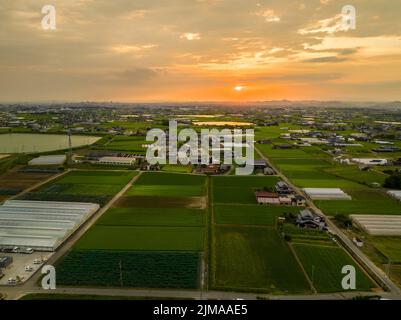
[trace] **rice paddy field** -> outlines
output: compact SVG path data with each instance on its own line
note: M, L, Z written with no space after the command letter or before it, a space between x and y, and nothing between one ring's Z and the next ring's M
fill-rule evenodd
M260 205L256 204L252 205L242 205L238 204L234 205L225 205L219 204L214 206L215 224L249 225L274 226L276 223L278 217L283 215L286 212L296 214L301 210L297 207L288 206L288 207L269 205Z
M96 149L115 151L128 152L140 154L146 153L146 149L145 145L151 144L153 142L147 142L144 136L115 136L111 141L99 147L96 147Z
M369 291L376 286L352 258L337 244L331 240L327 232L297 228L294 224L286 223L281 231L278 231L277 218L286 213L297 214L301 208L269 205L257 205L253 194L255 189L275 185L276 177L255 177L235 177L212 177L211 189L213 216L211 267L213 271L210 281L212 288L220 290L257 291L281 294L290 293L309 293L315 290L322 293L343 291L341 284L342 277L341 271L342 265L351 264L357 268L357 289L363 291ZM290 236L290 242L285 241L280 232ZM316 165L321 165L322 161L311 161ZM225 191L228 195L223 196ZM311 269L313 265L313 276Z
M213 199L214 203L241 204L256 204L254 192L265 187L273 187L277 183L279 179L273 176L266 176L262 177L258 176L217 176L212 178Z
M132 187L113 208L109 209L96 223L76 244L71 252L65 257L60 266L62 283L69 285L113 286L134 287L185 288L199 288L201 258L205 242L205 210L200 207L188 208L185 201L192 203L194 194L199 198L204 197L206 192L206 178L202 176L185 175L181 174L147 172L142 174ZM103 260L111 264L103 264L94 269L93 261ZM91 270L89 274L85 269Z
M318 292L336 292L343 291L341 283L344 276L342 273L342 268L347 265L351 265L355 267L356 271L356 291L369 291L375 287L373 283L370 279L351 257L341 248L335 245L321 245L294 243L293 247L303 266L314 286Z
M347 214L345 215L354 214L397 215L401 214L401 203L387 195L383 190L368 189L360 190L352 190L344 189L344 191L352 197L352 200L331 200L315 201L315 203L326 215Z
M224 290L256 291L279 293L309 292L310 288L300 268L290 250L274 229L270 228L256 227L244 227L217 227L215 231L215 256L215 270L213 282L213 288Z
M363 186L354 181L349 180L342 177L339 177L327 171L329 169L333 168L333 164L324 159L276 159L272 161L279 169L284 174L296 185L300 187L329 188L343 188L356 189L367 188Z
M47 184L32 192L22 196L21 199L28 200L59 201L92 202L101 204L105 204L111 197L120 191L138 172L132 171L81 171L70 171L60 178Z

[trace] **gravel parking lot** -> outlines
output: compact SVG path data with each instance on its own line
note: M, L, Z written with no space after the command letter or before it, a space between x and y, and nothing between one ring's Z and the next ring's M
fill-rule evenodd
M4 276L0 280L0 285L9 285L7 280L11 278L15 279L19 278L21 282L25 282L27 280L39 269L44 265L42 264L35 264L32 262L36 259L46 262L53 253L47 252L35 252L31 254L5 253L0 253L0 257L9 256L13 258L13 263L4 269L2 269ZM34 269L31 271L25 271L25 266L30 266Z

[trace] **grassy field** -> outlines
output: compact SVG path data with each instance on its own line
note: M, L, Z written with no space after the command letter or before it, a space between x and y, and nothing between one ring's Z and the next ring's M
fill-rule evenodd
M332 164L326 160L320 159L274 159L273 162L279 169L283 173L296 185L300 187L314 187L329 188L331 187L355 189L367 188L353 181L342 178L328 172L326 170L333 168Z
M173 173L151 172L145 172L136 183L136 185L168 185L166 186L175 185L179 185L187 187L193 185L204 185L206 181L206 177L201 175L177 174Z
M161 251L165 250L180 251L200 251L203 249L204 231L202 227L170 227L148 226L109 226L99 225L91 228L76 244L73 248L84 250L98 249L101 250L150 250Z
M310 288L300 268L291 252L287 246L279 237L275 230L271 228L257 227L216 227L215 252L215 259L214 263L215 269L213 288L219 289L253 291L260 291L280 293L291 292L307 292Z
M361 171L358 166L348 165L343 166L338 166L331 168L327 168L323 170L328 173L348 180L352 180L358 183L365 184L370 184L377 183L382 184L388 175L385 174L378 171L373 170L365 171Z
M385 194L380 190L369 189L363 190L350 190L344 189L344 191L352 197L352 200L333 200L315 201L316 205L327 215L334 215L338 213L345 214L373 214L394 215L401 214L401 202L398 201Z
M142 146L145 145L152 143L146 141L144 136L134 136L130 137L118 136L113 138L113 140L109 143L101 147L103 149L115 151L122 151L138 153L146 153L146 148Z
M252 225L262 225L275 226L277 219L277 217L281 216L286 212L295 214L299 212L300 208L287 206L261 205L230 205L217 205L214 207L215 221L218 224Z
M162 171L174 173L191 173L192 171L192 170L191 166L179 165L163 165L162 170Z
M127 196L149 196L172 197L188 197L201 196L205 193L205 189L203 185L191 185L183 187L182 185L136 185L131 187L127 193Z
M84 184L88 184L92 185L97 184L120 185L124 185L128 183L138 172L132 171L72 171L65 176L61 179L57 181L57 184L72 184L77 185Z
M353 265L356 269L356 287L358 291L368 291L374 287L373 283L345 251L339 247L304 244L294 244L293 246L309 277L312 281L316 289L320 292L338 292L343 291L341 283L344 276L341 272L344 265Z
M214 203L222 203L233 204L237 203L242 204L256 204L256 200L254 194L257 189L262 189L265 187L273 187L279 179L275 177L268 176L264 177L254 176L218 176L216 177L212 177L212 181L213 199Z
M389 259L391 259L391 262L397 264L401 264L401 237L372 237L372 242L376 249L377 249L385 256Z
M307 149L296 148L288 149L274 149L272 145L262 145L258 144L257 147L265 156L272 159L279 158L283 158L304 159L312 159L314 158L313 154L307 152ZM272 142L275 143L277 142Z

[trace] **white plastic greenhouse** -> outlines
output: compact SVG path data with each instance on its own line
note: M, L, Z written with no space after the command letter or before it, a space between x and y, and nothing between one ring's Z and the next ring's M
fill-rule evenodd
M43 201L7 200L0 208L0 247L27 247L32 248L38 251L53 251L88 218L99 209L99 205L90 203L61 202Z

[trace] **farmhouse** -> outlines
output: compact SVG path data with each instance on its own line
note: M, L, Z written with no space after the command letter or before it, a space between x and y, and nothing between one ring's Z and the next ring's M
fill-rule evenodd
M285 195L292 194L293 192L292 188L289 187L285 182L281 181L279 181L275 186L275 190L278 194Z
M308 209L304 209L306 210L301 210L297 217L296 222L297 225L301 227L308 228L323 230L328 230L327 226L325 222L324 218L314 213Z
M348 194L344 193L341 189L337 188L304 188L303 190L308 197L313 200L351 200L352 198Z
M254 169L257 170L265 170L263 169L267 168L267 162L264 160L254 160Z

